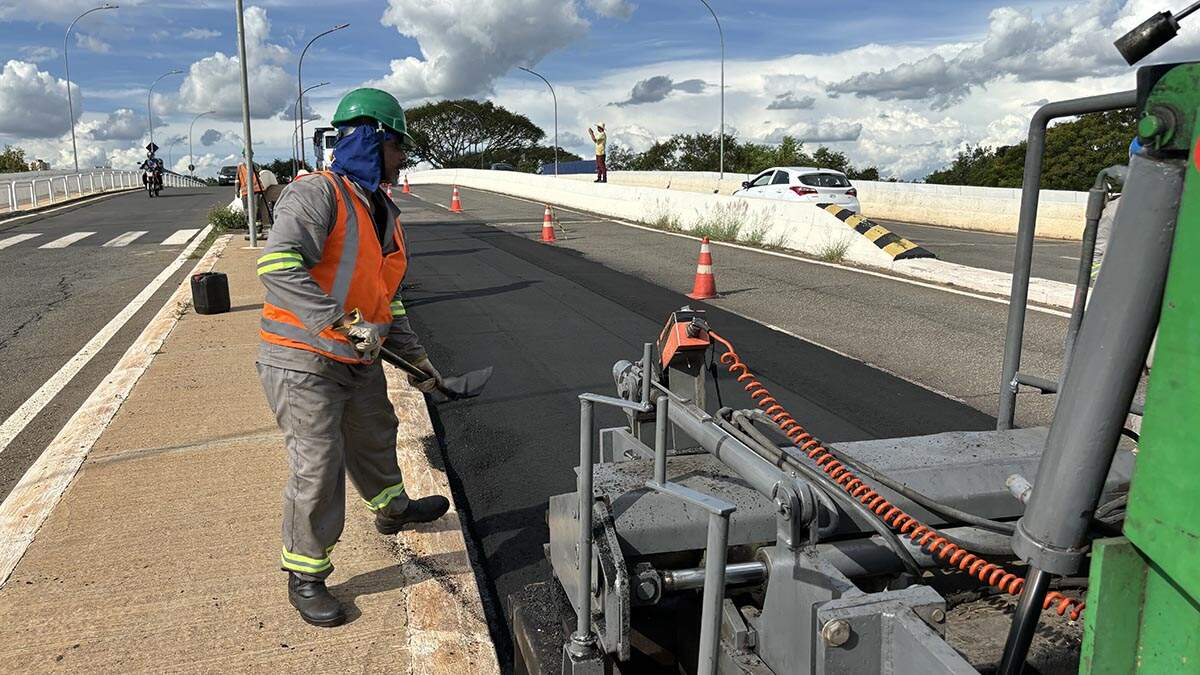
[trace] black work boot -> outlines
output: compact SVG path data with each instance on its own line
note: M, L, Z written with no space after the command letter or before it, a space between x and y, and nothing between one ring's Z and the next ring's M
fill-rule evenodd
M299 612L304 621L317 627L333 627L345 623L346 617L342 604L328 591L324 581L307 581L289 571L288 593L290 602Z
M439 495L435 495L418 499L410 499L404 511L398 514L386 515L381 512L376 514L375 521L376 528L380 533L389 535L399 533L407 524L428 522L438 519L448 511L449 505L449 499Z

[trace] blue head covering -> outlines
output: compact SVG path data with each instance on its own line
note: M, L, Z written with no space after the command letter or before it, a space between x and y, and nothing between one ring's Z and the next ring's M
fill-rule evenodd
M334 148L334 159L331 170L352 180L369 193L373 192L379 187L383 172L381 142L384 136L384 132L366 124L355 127L349 134L344 131Z

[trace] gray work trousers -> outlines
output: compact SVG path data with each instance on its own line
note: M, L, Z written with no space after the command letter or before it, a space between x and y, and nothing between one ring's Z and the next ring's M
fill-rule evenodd
M345 516L345 478L347 473L369 510L390 515L402 512L408 503L396 457L397 418L387 394L382 365L377 362L353 387L314 374L258 364L258 370L269 404L284 435L291 475L283 491L282 568L309 580L325 579L333 570L329 555L341 535Z

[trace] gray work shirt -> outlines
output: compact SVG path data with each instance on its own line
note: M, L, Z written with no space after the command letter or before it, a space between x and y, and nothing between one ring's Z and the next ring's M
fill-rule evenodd
M343 317L344 308L318 285L308 271L320 261L326 240L337 216L335 189L325 178L314 176L294 181L284 189L276 206L274 223L264 250L264 255L281 252L296 252L302 256L304 265L270 271L258 276L266 288L269 302L296 315L314 335ZM371 369L379 367L378 363L359 365L342 363L316 353L262 341L257 360L260 364L319 375L347 385L353 385ZM411 362L425 357L425 352L405 315L394 316L386 341L388 348ZM373 220L377 220L376 204L384 204L388 211L386 217L395 220L400 211L391 200L380 192L375 200L354 182L349 180L352 189L372 213ZM389 241L382 246L385 255L396 251L396 243ZM397 289L394 300L401 300L401 290Z

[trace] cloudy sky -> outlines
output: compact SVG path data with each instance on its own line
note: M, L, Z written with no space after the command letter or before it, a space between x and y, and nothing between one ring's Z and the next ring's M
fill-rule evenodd
M990 0L871 0L832 2L710 0L724 27L726 43L726 125L741 138L770 143L786 134L844 151L857 163L879 165L885 173L912 180L944 165L967 143L1006 144L1018 141L1039 102L1132 88L1134 77L1110 45L1113 39L1155 12L1174 7L1157 0L994 1ZM304 85L330 82L306 96L308 115L328 120L341 94L364 83L390 90L407 104L438 97L484 97L527 115L549 132L554 122L546 85L516 68L532 66L556 84L561 145L589 157L586 127L603 119L614 142L637 150L675 132L715 131L719 123L720 48L713 18L698 0L256 0L247 0L246 21L255 149L257 159L291 158L298 53L313 36L343 21L351 27L317 40L304 59ZM215 111L196 121L190 137L199 172L211 173L238 153L241 109L233 0L116 0L121 8L91 13L77 23L68 40L80 165L130 166L139 162L148 139L147 98L149 83L176 68L153 88L154 138L177 169L186 169L189 129L196 113ZM64 32L74 16L98 4L97 0L0 0L0 143L15 144L61 168L72 163L63 56ZM1170 48L1159 53L1160 62L1200 57L1200 18L1192 18Z

